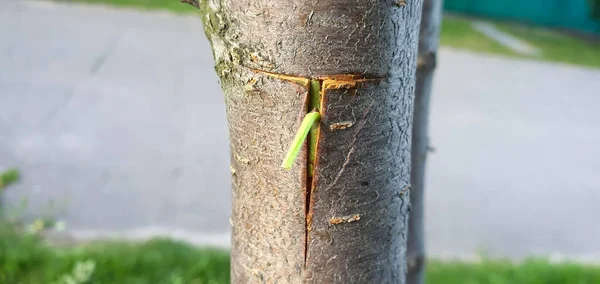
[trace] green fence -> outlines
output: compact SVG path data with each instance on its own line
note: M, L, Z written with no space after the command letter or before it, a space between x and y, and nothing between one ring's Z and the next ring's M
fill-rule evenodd
M592 0L444 0L444 7L446 11L476 16L488 17L496 19L511 20L537 25L595 33L600 35L600 19L594 19L592 16Z

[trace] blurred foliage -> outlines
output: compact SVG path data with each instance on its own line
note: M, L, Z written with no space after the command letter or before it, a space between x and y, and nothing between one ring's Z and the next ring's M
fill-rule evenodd
M589 0L591 7L592 13L592 17L595 19L600 20L600 0Z
M18 170L16 169L10 169L0 173L0 189L5 187L16 182L20 179L20 174Z
M86 261L76 262L75 266L71 272L64 275L62 277L56 284L83 284L91 282L91 279L95 270L95 262L90 260Z

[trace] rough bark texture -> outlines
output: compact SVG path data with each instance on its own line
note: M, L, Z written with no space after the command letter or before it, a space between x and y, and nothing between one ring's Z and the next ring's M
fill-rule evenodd
M425 249L424 208L424 183L427 153L429 149L428 128L429 107L434 71L436 64L436 55L438 47L440 26L442 14L442 0L424 0L419 39L419 51L417 69L417 79L414 105L412 139L411 192L411 209L410 214L407 258L408 268L407 283L412 284L424 283L426 254Z
M213 47L216 66L225 95L231 142L233 193L231 271L233 283L404 283L406 270L405 256L409 198L407 192L410 175L410 124L412 113L421 0L397 1L391 0L209 0L200 3L185 1L199 6L203 13L206 33ZM315 146L308 142L291 171L281 170L280 165L303 116L307 113L311 80L318 80L321 87L319 109L321 117ZM308 153L316 147L316 167L308 167Z
M312 283L403 283L405 276L406 232L408 224L408 209L409 199L405 189L409 182L410 157L409 153L410 137L409 127L412 102L412 84L404 85L399 79L384 79L380 81L368 82L355 90L333 89L324 92L323 115L317 150L318 154L309 215L310 222L308 240L307 278ZM342 130L332 130L330 126L335 122L350 121L353 126ZM411 67L405 66L406 74L412 73ZM338 223L335 218L345 218L349 220Z

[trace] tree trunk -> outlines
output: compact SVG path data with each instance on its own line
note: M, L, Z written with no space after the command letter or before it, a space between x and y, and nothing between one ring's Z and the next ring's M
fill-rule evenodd
M208 0L200 3L206 33L212 45L217 70L225 96L231 146L231 169L233 182L231 273L233 283L405 283L405 258L409 198L407 192L410 176L411 124L417 53L421 0ZM290 171L284 170L280 165L303 117L314 108L320 112L321 119Z
M417 69L417 80L414 104L411 161L411 209L410 213L407 256L408 268L407 283L412 284L424 283L425 273L425 261L426 257L425 248L424 215L424 183L426 158L429 148L428 129L429 107L434 72L436 65L436 56L439 40L439 36L442 13L442 0L424 0L420 30Z

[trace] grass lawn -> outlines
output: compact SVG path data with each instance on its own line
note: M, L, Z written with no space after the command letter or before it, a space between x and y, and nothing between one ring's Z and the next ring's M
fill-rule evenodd
M440 39L441 45L457 48L473 50L474 51L536 59L580 65L592 67L600 68L600 39L595 41L587 40L556 31L538 27L534 27L504 22L494 22L494 25L500 30L518 38L541 50L541 57L529 57L520 55L490 39L482 35L471 27L470 20L465 18L458 17L451 15L447 15L444 19Z
M542 58L546 60L587 66L592 67L600 68L600 37L594 41L579 38L551 30L542 28L530 27L516 24L504 23L496 23L496 27L500 30L524 40L530 44L539 48L542 52Z
M57 0L57 2L78 2L94 4L101 4L145 9L150 10L169 10L174 12L183 13L199 13L198 9L188 4L180 3L180 0Z
M42 284L65 283L81 284L85 283L162 284L184 284L201 283L208 284L229 282L229 256L227 252L222 250L197 248L178 242L161 239L154 240L143 243L107 242L91 244L84 246L65 248L56 248L45 245L38 237L32 235L22 236L4 226L0 232L0 283ZM66 282L64 278L72 278L89 281Z
M512 56L518 56L518 54L498 43L484 36L472 28L470 20L450 15L446 15L443 20L441 33L440 34L440 45L460 49L466 49L478 52L484 52Z
M202 283L206 284L229 283L229 257L227 252L214 249L198 248L179 242L162 239L153 240L143 243L106 242L68 248L48 247L38 237L31 235L26 236L20 235L4 226L0 231L0 283L19 283L23 284L56 283L114 283L135 284L140 283L163 284ZM480 263L446 262L432 260L429 264L427 274L428 284L455 284L488 283L499 284L527 284L600 283L600 268L575 264L551 264L543 260L532 260L517 264L506 261L484 261Z
M441 45L446 46L482 52L557 62L600 68L600 38L594 42L560 32L538 27L525 26L517 24L501 22L494 22L494 25L500 30L518 38L541 50L541 57L529 57L520 55L490 39L484 36L472 28L469 19L457 17L452 15L447 15L444 19L440 39Z

